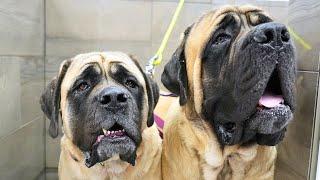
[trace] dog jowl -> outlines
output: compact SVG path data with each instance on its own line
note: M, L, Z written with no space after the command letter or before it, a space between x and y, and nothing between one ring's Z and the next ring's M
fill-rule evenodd
M136 151L141 142L142 138L141 132L148 126L153 125L153 119L152 112L158 97L158 88L142 71L140 67L131 57L119 52L110 52L106 53L95 53L80 55L70 60L65 61L62 65L58 77L51 82L44 93L41 98L41 104L43 110L51 121L49 131L52 137L58 136L58 110L60 107L63 125L64 135L68 138L84 153L86 166L90 167L99 162L103 162L115 155L119 155L120 159L134 165L136 158Z
M275 145L283 139L287 125L293 118L295 102L295 85L296 67L295 50L288 30L284 24L275 22L261 10L255 8L239 9L235 7L225 11L208 13L186 31L184 40L175 53L171 61L166 67L162 79L167 88L180 95L180 103L189 100L193 93L196 107L201 107L198 113L211 124L221 144L226 145L241 144L249 142L256 142L262 145ZM202 94L194 94L195 90L184 88L189 83L202 89ZM167 81L174 76L178 76L178 91L173 88L174 86ZM178 75L168 73L174 65L179 66ZM188 74L184 70L192 66L194 72L198 67L199 71ZM201 99L200 105L197 105L197 99ZM201 77L194 77L197 73ZM181 89L187 90L185 94Z

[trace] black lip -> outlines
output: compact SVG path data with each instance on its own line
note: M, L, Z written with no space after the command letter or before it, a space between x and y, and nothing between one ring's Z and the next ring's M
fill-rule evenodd
M257 110L246 122L246 129L247 129L264 134L272 134L276 133L280 131L287 126L289 122L293 120L293 114L289 106L287 105L280 105L274 108Z
M131 133L130 129L123 126L116 122L114 124L109 127L99 126L100 131L99 129L97 132L92 133L92 134L94 141L91 145L91 150L96 145L101 143L102 141L102 139L107 138L110 140L115 140L113 141L120 140L121 140L121 137L127 137L131 139L136 142L137 140L133 134ZM126 133L122 136L116 137L109 137L105 136L103 131L102 129L105 129L109 131L124 130L125 132ZM101 135L104 135L104 136L99 143L96 143L96 139Z

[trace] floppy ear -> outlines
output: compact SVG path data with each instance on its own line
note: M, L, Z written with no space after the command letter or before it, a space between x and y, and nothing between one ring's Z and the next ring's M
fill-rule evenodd
M153 111L157 104L159 97L159 88L157 84L148 76L146 76L146 86L148 97L149 111L148 113L147 126L150 127L152 126L154 122L154 118Z
M69 66L71 62L71 60L66 60L64 61L63 61L60 67L60 71L58 75L59 76L54 77L52 81L48 84L43 93L41 96L40 101L41 108L42 110L50 121L49 129L49 133L52 138L56 138L57 137L59 132L58 131L59 127L58 123L59 119L60 99L60 92L61 84Z
M186 66L186 61L184 51L186 40L192 26L190 26L185 30L183 39L181 43L172 56L170 61L166 64L163 72L161 76L161 80L164 85L167 89L180 97L179 102L180 100L180 105L182 105L186 104L188 95L188 84Z
M129 56L133 61L143 75L145 81L148 100L148 106L149 108L147 120L147 127L151 127L152 126L154 122L154 118L153 114L154 108L155 108L159 98L159 88L157 84L152 79L152 78L143 71L136 58L135 56L129 55Z

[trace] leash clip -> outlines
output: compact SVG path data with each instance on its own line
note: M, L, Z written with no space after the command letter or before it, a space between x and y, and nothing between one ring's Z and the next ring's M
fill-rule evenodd
M158 58L159 57L157 54L151 58L150 59L148 63L145 68L146 74L150 75L151 77L152 78L153 78L155 71L155 62Z

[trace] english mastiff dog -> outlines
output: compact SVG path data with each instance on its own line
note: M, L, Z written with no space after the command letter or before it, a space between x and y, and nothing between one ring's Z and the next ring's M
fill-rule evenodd
M208 13L203 16L185 31L183 40L165 67L162 77L162 82L168 90L180 96L174 101L167 97L160 98L159 107L166 107L167 111L160 108L154 111L158 114L162 114L165 121L162 160L163 179L253 179L273 179L277 152L275 147L284 137L288 123L293 119L293 115L295 103L295 84L296 68L295 51L288 31L285 25L275 22L261 9L250 6L228 6Z
M61 63L59 74L50 82L42 96L40 101L42 109L50 120L49 132L52 137L58 137L58 120L61 115L63 135L61 139L61 151L59 165L59 178L68 180L75 179L161 179L161 159L162 141L153 122L153 111L159 96L159 91L157 85L145 75L138 64L132 57L120 52L93 52L95 53L82 54Z

